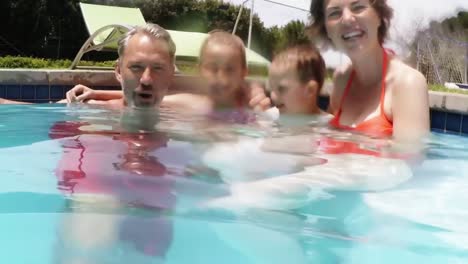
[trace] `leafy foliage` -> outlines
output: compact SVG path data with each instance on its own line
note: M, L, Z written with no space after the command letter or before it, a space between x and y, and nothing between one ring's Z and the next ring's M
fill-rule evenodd
M65 59L56 60L50 59L36 58L28 57L8 56L0 57L0 68L8 68L12 69L17 68L45 69L59 69L68 68L71 64L71 60ZM88 66L100 66L113 67L115 62L116 61L103 61L99 62L93 61L81 61L79 65Z
M80 0L8 0L0 2L0 56L13 55L52 58L73 58L83 43L89 35L86 29L78 4ZM216 0L82 0L80 2L140 8L147 21L159 24L168 29L203 32L208 32L214 29L222 29L230 32L233 28L240 9L239 5L233 5ZM303 42L307 40L304 33L305 24L299 21L294 21L281 28L277 27L266 28L258 16L254 14L252 28L252 49L270 59L274 53L288 45ZM250 10L245 7L240 18L236 33L247 43ZM110 60L112 57L100 54L86 56L86 58Z

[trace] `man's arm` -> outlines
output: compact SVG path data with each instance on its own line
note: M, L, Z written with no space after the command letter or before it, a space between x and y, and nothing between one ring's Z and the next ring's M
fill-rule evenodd
M0 98L0 104L30 104L30 103L18 101L3 99L5 98Z
M99 103L99 101L107 101L119 99L123 99L123 92L116 90L94 90L86 86L82 85L77 85L66 93L66 99L61 100L56 103L64 103L81 102L95 104Z

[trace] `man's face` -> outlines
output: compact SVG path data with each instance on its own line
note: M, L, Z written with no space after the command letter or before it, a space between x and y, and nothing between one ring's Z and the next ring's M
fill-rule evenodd
M173 58L170 57L168 45L164 40L160 40L145 34L139 33L130 38L124 53L119 60L116 70L116 76L121 84L124 94L124 99L127 105L131 107L142 108L148 108L158 106L167 92L174 75L174 69Z

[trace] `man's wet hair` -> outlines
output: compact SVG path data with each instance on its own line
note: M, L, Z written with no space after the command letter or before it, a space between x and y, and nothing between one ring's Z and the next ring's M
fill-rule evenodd
M119 58L123 56L130 40L134 36L138 34L144 34L151 37L164 41L167 45L170 56L174 61L174 57L175 59L176 46L170 35L168 31L167 31L162 27L156 24L150 23L140 26L135 26L125 34L123 38L119 40L118 45L118 52Z

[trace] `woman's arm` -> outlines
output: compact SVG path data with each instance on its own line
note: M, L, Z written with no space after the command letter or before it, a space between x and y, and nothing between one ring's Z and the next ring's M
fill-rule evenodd
M0 98L0 104L30 104L30 103L18 101L9 100L2 98Z
M425 77L419 72L405 65L405 73L395 86L392 93L392 105L393 127L393 135L396 141L404 143L415 143L419 142L428 135L430 130L429 109L429 100L427 83Z

